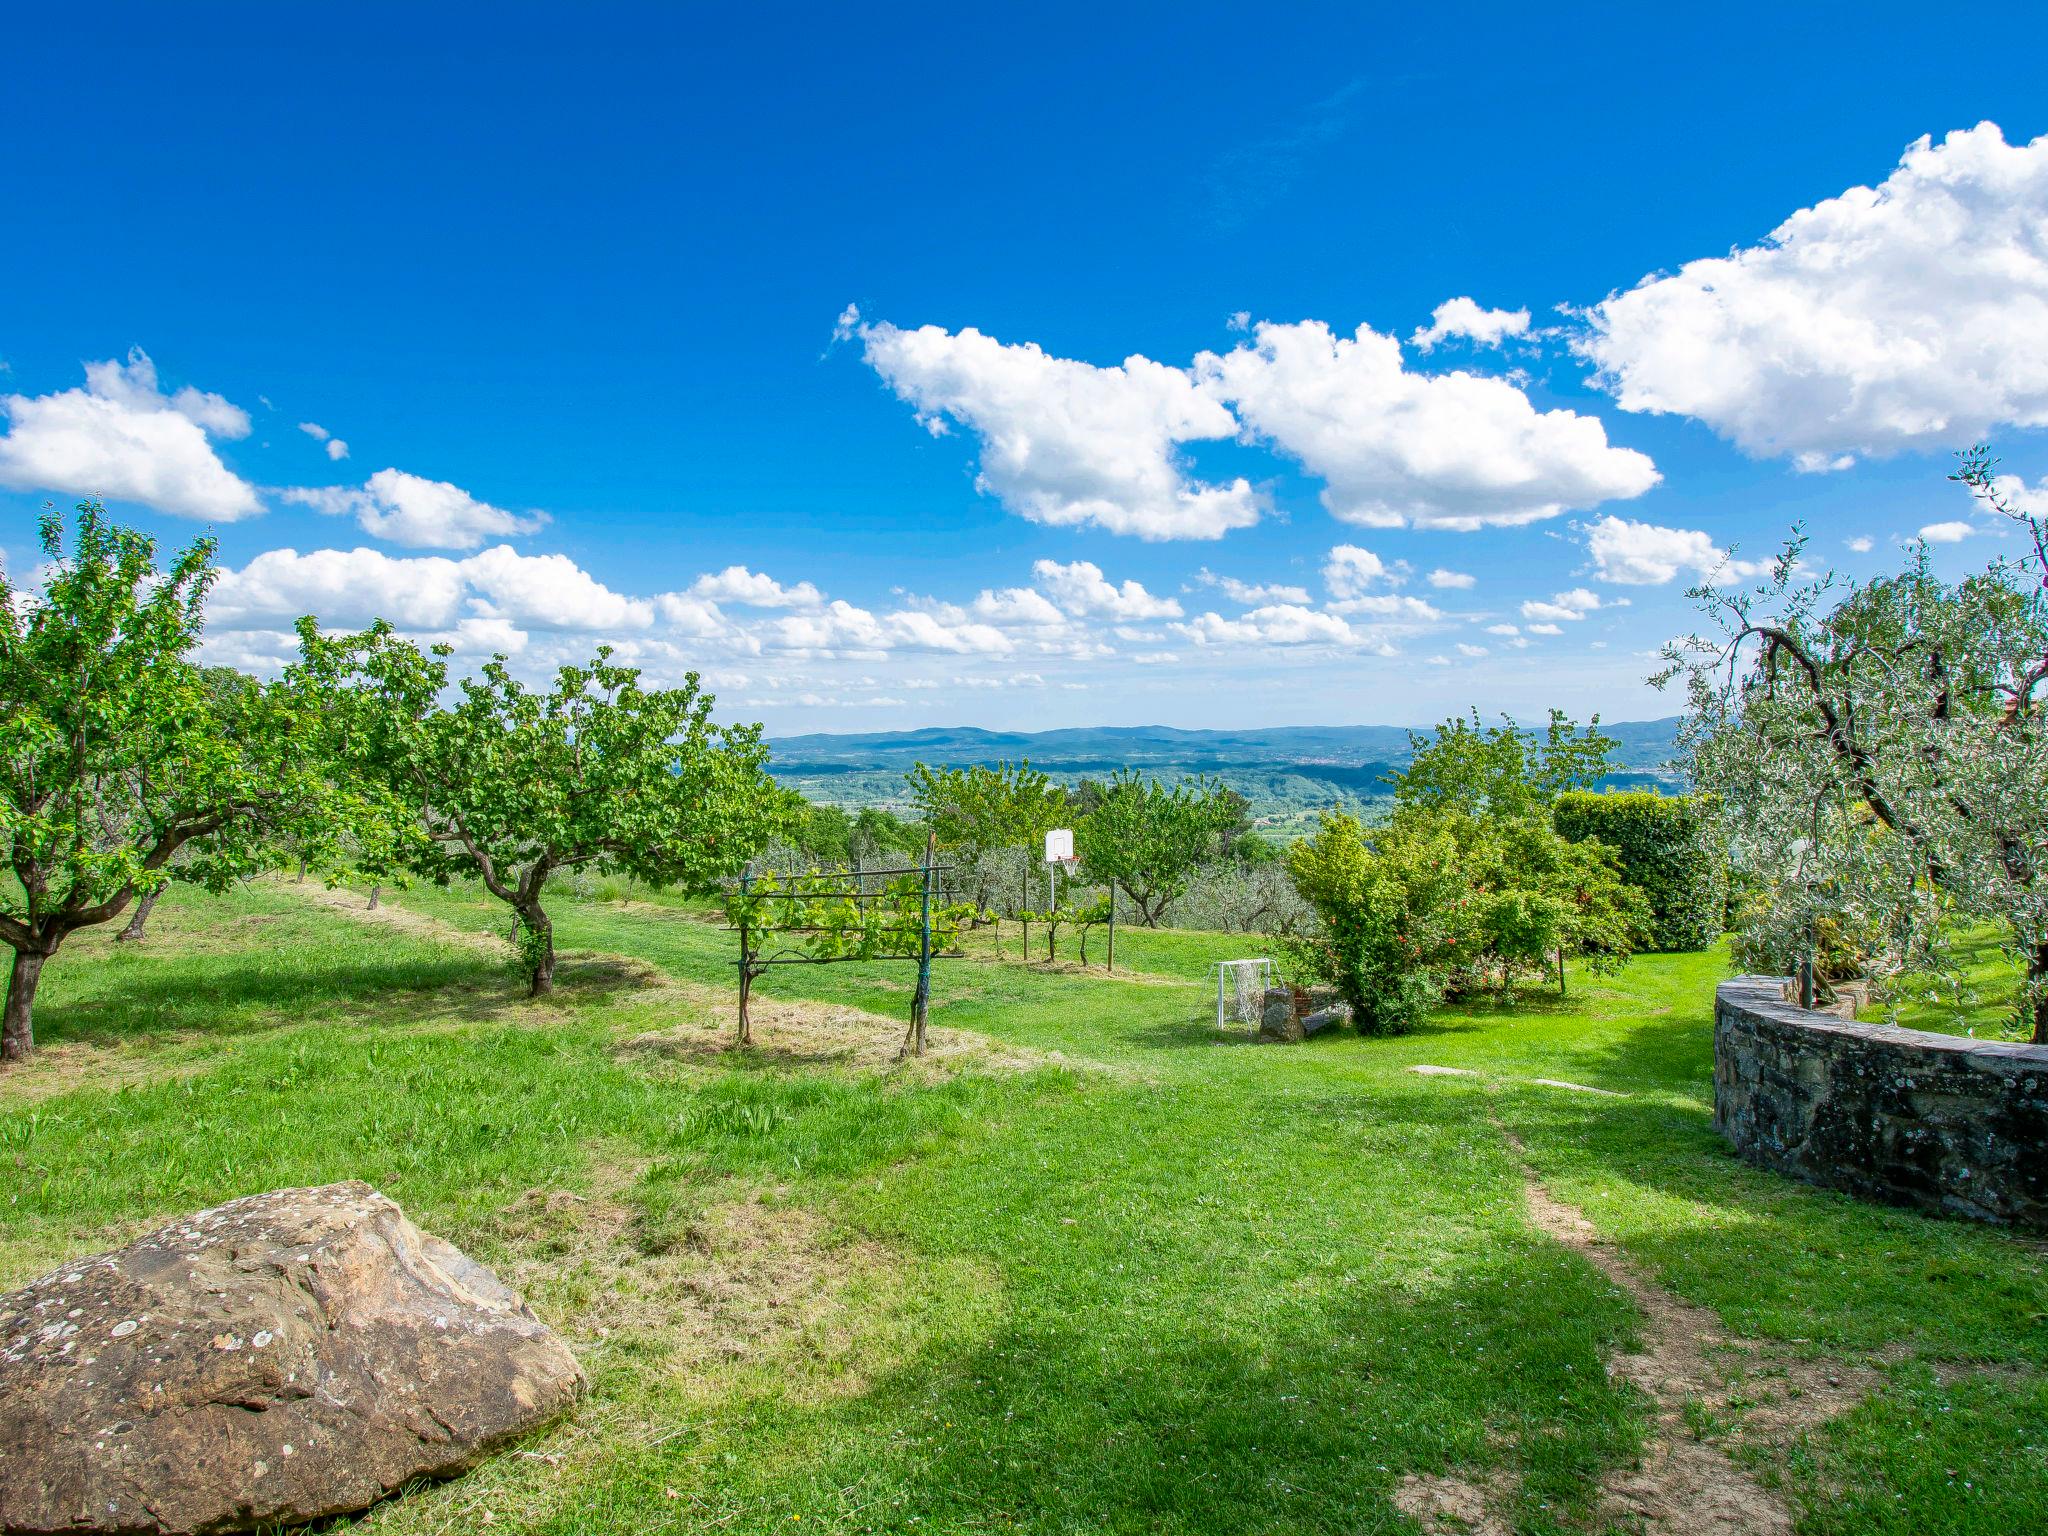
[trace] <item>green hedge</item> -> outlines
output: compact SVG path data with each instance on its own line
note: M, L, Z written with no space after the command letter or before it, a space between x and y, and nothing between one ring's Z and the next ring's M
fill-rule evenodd
M1624 880L1645 892L1653 911L1654 950L1687 951L1711 948L1724 927L1727 882L1725 860L1714 839L1708 810L1696 797L1671 797L1652 792L1574 792L1560 795L1553 806L1553 823L1559 834L1572 842L1597 839L1617 851Z

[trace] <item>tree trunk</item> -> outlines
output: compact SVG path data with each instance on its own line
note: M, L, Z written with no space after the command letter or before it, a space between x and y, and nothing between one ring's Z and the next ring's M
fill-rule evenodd
M116 942L135 942L143 939L146 922L164 888L160 886L144 895L137 902L133 914L125 927L116 934Z
M32 1006L40 975L46 956L39 952L17 949L7 989L4 1008L4 1023L0 1023L0 1061L23 1061L33 1053Z
M379 909L381 893L381 884L373 884L368 899L367 909L374 911Z
M2036 945L2030 957L2028 978L2032 999L2032 1041L2036 1044L2048 1044L2048 943Z
M551 993L555 968L555 952L552 939L552 923L538 903L518 909L521 922L532 936L530 997L539 997Z

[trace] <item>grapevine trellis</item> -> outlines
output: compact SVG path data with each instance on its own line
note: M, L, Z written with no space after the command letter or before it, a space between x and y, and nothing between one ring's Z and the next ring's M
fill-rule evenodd
M962 925L981 915L972 903L945 902L942 881L949 868L934 862L934 845L928 841L922 863L876 870L818 872L786 876L748 871L726 895L726 917L740 939L737 1043L751 1044L750 1000L754 982L771 967L886 959L915 961L918 975L902 1055L924 1054L933 960L961 957L957 942Z

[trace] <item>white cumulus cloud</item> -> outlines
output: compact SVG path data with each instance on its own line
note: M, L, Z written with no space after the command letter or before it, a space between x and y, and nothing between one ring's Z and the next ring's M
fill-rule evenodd
M1530 327L1530 312L1526 309L1512 310L1484 309L1468 296L1459 296L1436 306L1429 326L1416 329L1410 343L1426 353L1445 340L1456 337L1465 338L1480 346L1500 346L1507 337L1525 335Z
M1340 544L1331 549L1322 568L1322 576L1329 593L1338 598L1354 597L1378 584L1398 585L1404 578L1404 568L1389 565L1376 553L1356 545Z
M1590 613L1606 609L1628 606L1628 599L1604 600L1597 594L1583 587L1559 593L1550 600L1531 600L1523 602L1520 609L1522 617L1527 620L1552 623L1581 621Z
M210 629L244 628L263 620L286 623L308 613L331 625L354 628L381 617L409 630L438 630L452 626L461 615L466 584L459 563L443 557L395 557L363 546L352 550L315 550L303 554L288 547L259 554L241 568L223 568L207 605Z
M1199 585L1218 589L1233 602L1248 607L1277 603L1305 605L1313 601L1311 594L1302 586L1283 583L1249 583L1237 577L1217 574L1204 567L1197 571L1195 580Z
M507 627L584 632L646 629L653 620L654 603L612 592L562 554L525 556L502 544L459 561L439 556L394 557L371 548L301 552L288 548L265 552L239 568L223 568L209 604L209 618L220 628L248 628L267 621L275 626L309 613L332 625L355 628L380 617L409 632L454 631L466 620L496 621L492 633L507 634Z
M1232 620L1211 611L1170 627L1199 645L1244 645L1289 646L1316 644L1351 646L1359 639L1349 624L1339 616L1295 604L1279 604L1253 609Z
M312 422L302 422L297 425L299 430L321 444L330 460L339 461L348 457L350 449L345 441L333 435L320 424Z
M1660 585L1670 582L1683 570L1723 580L1741 580L1764 569L1759 563L1734 560L1703 531L1669 528L1610 515L1587 527L1587 543L1599 580L1626 585Z
M1753 456L1785 456L1809 472L1843 467L1851 455L1962 445L2005 425L2048 425L2048 136L2009 146L1995 124L1911 144L1891 176L1795 212L1757 245L1687 263L1673 274L1653 276L1591 308L1578 346L1625 411L1684 414L1701 420Z
M167 395L160 389L153 361L138 348L124 362L112 360L86 364L87 385L42 396L10 395L0 398L10 429L0 440L0 487L82 497L97 496L144 505L169 514L226 522L258 515L264 510L255 489L223 464L211 440L246 438L250 429L248 414L222 397L187 386Z
M930 325L907 331L885 323L857 325L866 360L935 435L957 422L976 434L981 447L978 487L1028 519L1060 526L1094 525L1147 539L1213 539L1258 521L1261 503L1247 480L1212 485L1191 478L1176 451L1183 442L1233 437L1238 425L1227 408L1197 388L1187 372L1135 355L1110 368L1049 355L1034 343L1006 344L969 327L956 333Z
M458 562L466 578L478 594L473 606L482 617L500 618L529 627L554 630L609 631L646 628L653 622L654 606L650 600L623 596L603 585L563 554L522 555L508 545L498 545Z
M1337 337L1323 321L1257 325L1253 342L1221 355L1205 352L1196 358L1195 375L1216 398L1234 405L1249 435L1268 441L1327 483L1321 498L1331 514L1346 522L1377 527L1413 526L1459 530L1533 522L1609 500L1633 498L1657 484L1660 476L1647 455L1611 445L1599 419L1563 409L1539 412L1515 384L1465 371L1426 376L1405 369L1398 340L1361 325L1352 338Z
M1106 617L1127 620L1146 620L1179 616L1183 610L1177 599L1155 596L1133 579L1112 585L1094 562L1079 560L1064 564L1048 559L1035 561L1032 572L1039 587L1063 609L1077 617Z
M1948 520L1928 524L1919 529L1919 537L1931 544L1947 544L1958 543L1971 536L1976 529L1968 521Z
M764 574L754 572L742 564L734 564L720 571L699 576L689 589L694 596L716 602L729 602L745 606L764 608L812 608L820 605L822 598L818 588L807 580L787 586Z
M1472 574L1443 568L1430 570L1427 577L1428 584L1435 588L1449 590L1468 590L1476 586L1476 579Z
M516 514L477 499L460 487L390 468L373 473L362 487L297 487L279 493L285 501L311 507L326 514L352 516L370 535L409 547L470 549L481 545L488 537L531 534L546 523L544 514Z

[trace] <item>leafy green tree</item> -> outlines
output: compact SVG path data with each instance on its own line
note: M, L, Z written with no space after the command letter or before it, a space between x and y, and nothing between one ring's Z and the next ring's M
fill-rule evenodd
M110 522L97 501L81 503L69 549L61 516L46 513L39 534L52 568L39 595L0 579L0 803L14 879L0 890L0 936L15 950L0 1034L0 1059L20 1060L33 1052L32 1008L42 969L72 932L111 920L176 875L215 891L259 867L271 839L288 826L316 852L332 839L332 792L308 721L287 692L246 681L225 687L187 659L199 640L204 600L213 579L213 541L199 539L159 571L153 539Z
M1582 957L1597 970L1616 969L1649 937L1650 907L1641 892L1623 882L1613 851L1596 841L1567 842L1540 816L1475 816L1464 812L1401 809L1386 826L1368 830L1346 815L1325 815L1315 836L1293 846L1287 860L1298 889L1318 915L1318 929L1285 941L1298 968L1337 985L1368 1033L1404 1033L1443 997L1489 987L1504 990L1554 967L1562 991L1567 957Z
M791 837L795 848L813 863L835 867L846 865L850 860L851 819L842 807L810 802L792 828Z
M867 806L861 808L852 818L849 830L849 850L852 857L864 863L877 859L914 860L923 853L926 834L913 824L881 807Z
M1316 932L1289 937L1284 943L1294 970L1335 984L1365 1034L1407 1033L1442 999L1447 974L1471 951L1472 917L1458 846L1448 830L1417 821L1376 831L1371 842L1358 819L1338 812L1322 816L1315 834L1290 848L1286 863L1299 891L1321 920Z
M941 846L961 854L963 863L976 867L979 886L972 894L975 906L987 908L996 902L985 854L1004 849L1023 849L1024 886L1017 892L1020 910L1031 904L1030 878L1039 860L1044 833L1064 824L1070 814L1068 790L1045 773L1025 763L952 767L915 764L906 776L914 807Z
M333 752L349 772L408 808L410 833L402 855L418 873L440 881L470 873L515 913L514 935L534 996L551 990L555 964L552 923L541 900L551 875L586 867L695 891L711 891L802 816L802 801L769 778L759 725L719 727L694 672L676 689L644 688L637 669L613 664L604 645L588 667L562 666L547 691L531 690L511 675L501 655L459 682L452 707L440 703L449 686L446 645L424 652L381 621L356 636L323 636L310 618L299 623L303 656L292 681L328 701Z
M1617 742L1599 731L1597 714L1583 729L1561 711L1552 710L1541 738L1507 720L1491 727L1483 724L1475 708L1467 718L1453 717L1436 727L1433 737L1411 732L1411 763L1388 779L1401 806L1427 810L1458 810L1477 815L1522 816L1547 807L1560 793L1594 787L1608 771Z
M1185 891L1197 868L1220 854L1226 838L1245 825L1244 797L1202 777L1169 787L1128 769L1095 788L1093 809L1076 830L1076 852L1092 878L1111 883L1127 895L1146 927L1156 927L1167 906Z
M1542 816L1474 817L1450 811L1426 819L1449 832L1460 847L1459 870L1471 888L1467 900L1476 924L1464 962L1465 975L1508 990L1523 976L1543 973L1554 963L1560 992L1564 991L1566 958L1584 958L1597 971L1613 971L1649 941L1652 934L1652 908L1642 892L1624 881L1615 851L1596 840L1567 841Z

